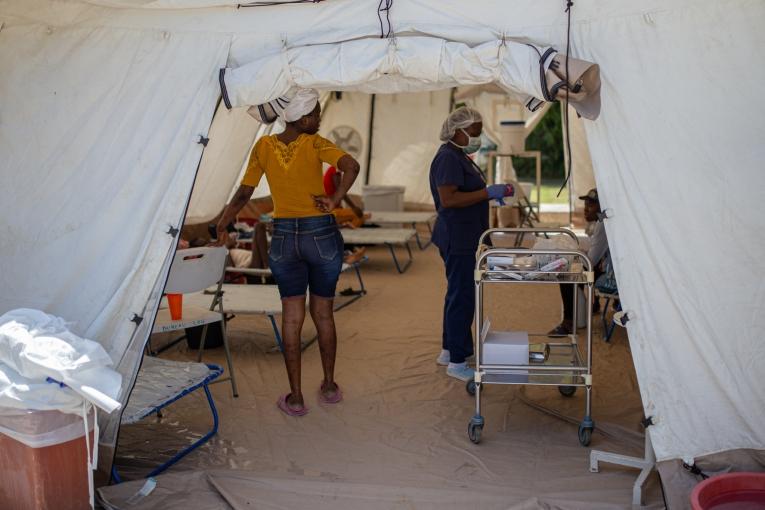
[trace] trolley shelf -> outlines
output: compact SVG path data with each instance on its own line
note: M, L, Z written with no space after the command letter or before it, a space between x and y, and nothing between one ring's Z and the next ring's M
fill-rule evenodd
M588 278L586 274L582 272L575 273L567 272L551 272L539 273L539 271L515 271L493 270L486 270L483 274L483 282L486 284L511 282L520 284L525 283L569 284L587 284ZM532 273L538 273L533 277L526 277Z
M542 360L519 364L484 364L483 345L489 334L490 323L484 317L484 285L511 284L583 285L586 290L588 302L592 302L593 284L592 264L586 254L575 249L547 250L512 248L491 248L484 243L495 233L515 235L518 240L527 234L542 235L566 235L578 242L576 235L568 229L556 228L541 228L529 229L517 228L513 229L490 229L482 235L476 257L475 278L476 304L475 318L476 358L476 369L475 380L467 382L467 391L475 397L475 413L468 425L468 436L475 444L480 442L484 421L481 411L481 392L485 384L557 386L563 396L572 396L578 387L585 387L585 413L578 432L579 442L584 446L589 445L594 426L591 416L592 364L592 318L591 307L586 307L586 329L583 355L577 333L553 337L542 334L529 334L535 343L546 343L548 355ZM527 267L509 262L498 263L493 267L488 266L491 255L502 261L516 261L515 257L543 257L549 261L560 260L560 265L554 267L555 271L544 271L532 263ZM577 303L575 298L573 316L577 318Z

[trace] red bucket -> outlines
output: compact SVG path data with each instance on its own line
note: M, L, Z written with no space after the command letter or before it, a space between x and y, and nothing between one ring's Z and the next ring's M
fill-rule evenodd
M765 473L743 472L735 472L712 477L702 482L695 487L691 495L691 505L694 510L765 510Z

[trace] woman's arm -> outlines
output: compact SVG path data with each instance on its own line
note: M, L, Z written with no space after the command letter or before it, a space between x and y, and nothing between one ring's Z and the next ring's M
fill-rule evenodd
M347 193L350 189L358 176L360 169L360 165L354 158L349 155L344 155L337 163L338 170L342 173L342 179L333 196L337 205Z
M364 214L363 210L357 206L351 198L347 194L342 198L345 202L353 212L359 219L363 218Z
M485 188L470 192L466 192L458 191L458 185L443 185L437 187L440 200L442 206L448 208L464 208L490 199Z
M249 201L255 189L254 186L240 185L233 197L231 201L227 206L217 224L216 228L217 246L224 246L228 237L227 227L236 217L241 210Z
M346 154L337 161L337 168L342 174L342 179L335 192L331 197L318 196L314 198L317 208L324 212L330 212L339 205L341 201L353 184L359 174L360 166L358 162L352 157Z

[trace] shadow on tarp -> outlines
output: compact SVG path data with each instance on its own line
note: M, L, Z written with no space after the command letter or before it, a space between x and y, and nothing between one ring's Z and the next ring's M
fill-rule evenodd
M419 486L385 485L333 481L307 477L276 477L249 472L217 470L170 473L158 477L156 488L146 496L139 495L145 480L138 480L99 489L98 496L101 504L107 509L128 508L139 510L236 510L266 508L309 508L316 510L358 509L373 510L386 510L398 508L436 509L465 508L471 507L480 499L480 508L488 510L585 509L614 509L613 503L593 503L597 498L587 501L578 500L584 494L594 495L603 488L594 480L590 492L579 486L569 494L558 493L530 498L521 491L515 497L510 490L473 483L469 486L452 488Z

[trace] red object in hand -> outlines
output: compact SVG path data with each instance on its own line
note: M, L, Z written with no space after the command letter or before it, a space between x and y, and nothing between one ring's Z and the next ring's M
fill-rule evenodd
M334 177L337 173L336 167L330 166L327 171L324 175L323 180L323 184L326 196L330 197L334 195L336 191L336 187L334 181Z
M182 302L183 294L166 294L167 299L169 307L171 319L174 321L181 320L182 318Z
M514 187L512 184L508 184L507 187L505 194L505 196L513 196L514 194Z

